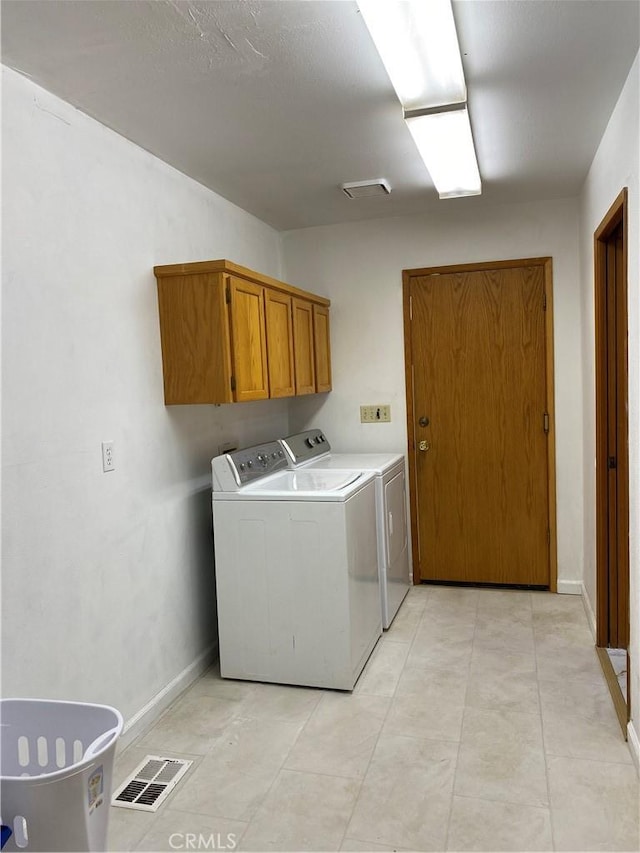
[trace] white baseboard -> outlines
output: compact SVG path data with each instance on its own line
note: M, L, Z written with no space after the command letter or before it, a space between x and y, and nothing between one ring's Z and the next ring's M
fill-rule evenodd
M597 629L596 617L587 594L584 584L582 584L582 599L588 622L590 628L595 642L596 641Z
M582 594L582 581L578 580L574 581L564 580L557 580L557 593L562 594L567 594L578 595Z
M175 699L209 667L215 656L218 648L217 640L201 654L153 697L148 703L129 719L125 723L122 734L118 742L118 750L121 751L131 744L136 738L148 730Z
M640 739L633 725L632 721L629 721L627 728L628 744L635 766L640 778Z

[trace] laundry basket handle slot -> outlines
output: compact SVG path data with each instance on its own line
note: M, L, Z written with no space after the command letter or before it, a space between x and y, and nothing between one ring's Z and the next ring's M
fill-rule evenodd
M86 749L83 756L83 761L98 753L107 746L108 746L111 741L118 736L119 728L116 727L98 736Z

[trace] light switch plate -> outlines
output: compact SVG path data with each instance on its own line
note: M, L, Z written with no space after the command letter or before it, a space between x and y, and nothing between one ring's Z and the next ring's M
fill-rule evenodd
M390 405L386 404L376 404L372 405L360 406L360 415L361 423L385 423L391 421Z

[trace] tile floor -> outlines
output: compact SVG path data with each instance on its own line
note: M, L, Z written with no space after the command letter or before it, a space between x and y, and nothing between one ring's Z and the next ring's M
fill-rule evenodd
M166 712L152 730L117 757L115 784L151 752L193 758L193 768L155 815L111 808L109 850L214 849L312 851L453 851L638 850L640 797L637 774L617 720L579 597L527 592L422 586L412 588L389 632L381 639L352 694L224 680L212 668Z

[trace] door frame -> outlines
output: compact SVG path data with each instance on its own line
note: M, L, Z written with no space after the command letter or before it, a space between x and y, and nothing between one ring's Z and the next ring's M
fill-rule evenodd
M417 499L417 470L411 327L410 282L412 278L434 274L445 274L535 266L542 266L543 272L545 303L546 412L549 416L549 428L547 444L547 468L549 547L549 590L557 592L557 540L556 517L556 474L554 384L553 296L552 258L548 257L531 258L448 265L403 270L403 300L405 363L405 378L408 446L408 462L412 553L419 554L419 545ZM419 559L413 559L413 584L421 584Z
M623 241L623 260L621 284L624 292L621 302L624 307L624 332L622 336L625 353L622 383L616 375L616 386L618 394L616 409L616 424L618 436L622 430L626 440L621 461L619 449L616 470L623 479L622 489L623 495L621 514L626 535L626 547L621 565L619 560L614 568L617 589L622 579L626 589L626 618L629 619L629 475L628 452L628 301L627 276L628 254L628 191L625 186L612 204L594 234L595 354L596 458L596 619L596 645L602 648L607 647L610 630L609 591L607 469L607 441L608 433L606 317L607 277L606 266L607 240L622 223ZM620 337L616 331L618 342Z

